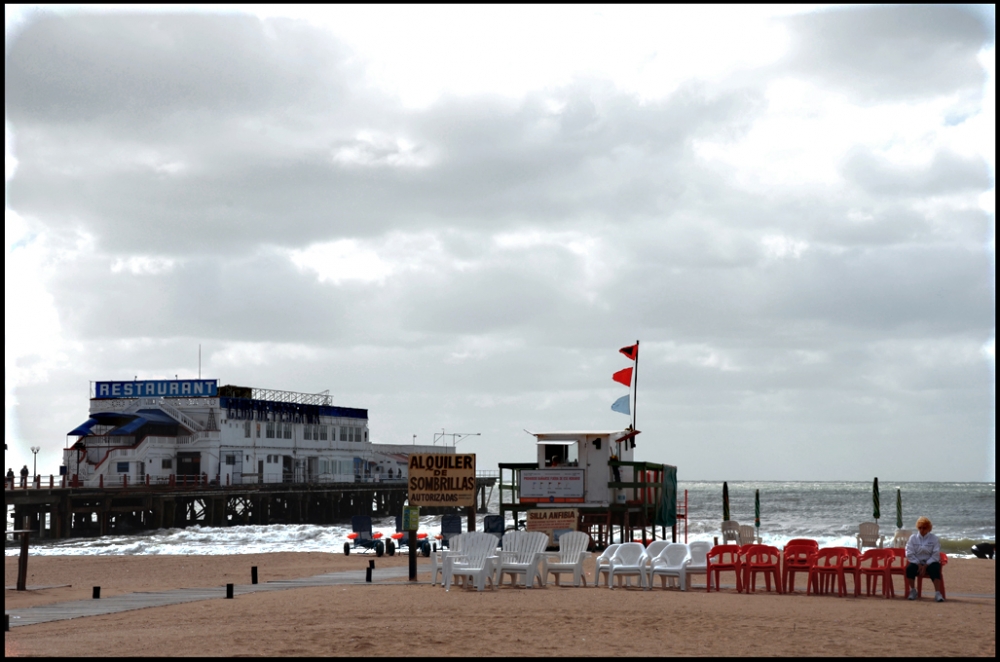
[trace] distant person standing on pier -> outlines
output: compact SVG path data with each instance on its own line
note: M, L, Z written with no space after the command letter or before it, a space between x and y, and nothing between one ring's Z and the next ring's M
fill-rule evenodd
M6 475L6 480L12 490L15 486L15 475L12 468L8 468L8 471Z
M29 474L29 470L25 464L20 471L21 481L21 487L26 489L27 482L27 478Z

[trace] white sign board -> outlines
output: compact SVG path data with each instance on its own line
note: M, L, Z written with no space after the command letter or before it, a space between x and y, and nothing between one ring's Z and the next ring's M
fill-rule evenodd
M523 470L520 474L520 502L525 503L571 503L584 501L584 469L546 469L544 470Z

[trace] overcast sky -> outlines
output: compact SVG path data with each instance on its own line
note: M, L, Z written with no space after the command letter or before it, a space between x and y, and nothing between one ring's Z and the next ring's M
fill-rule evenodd
M995 480L995 15L992 7L587 7L326 7L156 11L5 8L5 400L6 466L32 465L29 446L40 445L39 472L57 472L68 431L87 418L89 381L197 377L200 343L203 375L230 384L308 392L330 390L337 405L367 408L374 442L431 443L434 433L481 433L458 443L458 451L477 453L479 469L535 458L529 430L622 429L630 420L609 408L627 389L610 376L631 363L617 350L639 339L637 418L639 459L678 465L680 480Z

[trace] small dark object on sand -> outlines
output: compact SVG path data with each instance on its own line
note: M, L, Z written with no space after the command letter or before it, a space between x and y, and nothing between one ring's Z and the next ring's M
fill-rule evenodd
M980 543L972 546L971 550L978 558L985 559L994 559L995 545L992 543Z

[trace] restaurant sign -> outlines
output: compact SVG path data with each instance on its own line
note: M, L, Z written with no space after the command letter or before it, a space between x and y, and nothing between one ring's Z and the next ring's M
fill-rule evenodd
M94 382L93 399L107 399L153 397L217 397L218 393L217 379L184 379L182 380L144 380L122 381L102 381Z
M575 503L584 501L584 469L551 469L549 470L524 470L520 472L520 503Z
M416 453L410 455L408 466L408 497L410 506L474 506L476 486L475 467L475 454L434 454Z

